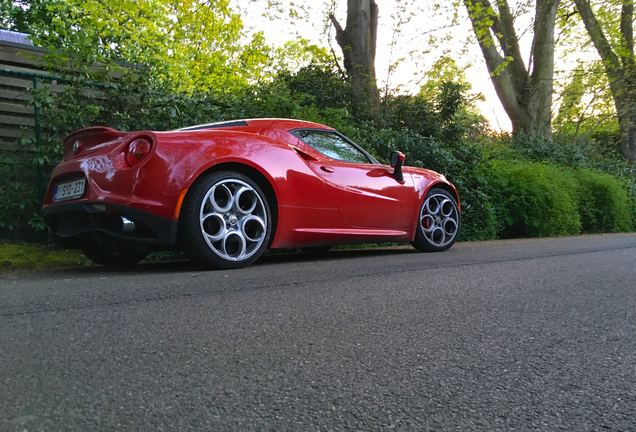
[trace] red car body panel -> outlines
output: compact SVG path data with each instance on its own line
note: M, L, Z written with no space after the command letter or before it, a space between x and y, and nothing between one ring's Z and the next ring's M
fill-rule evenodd
M71 206L100 204L136 210L170 222L176 227L183 198L193 183L207 170L241 165L259 173L268 183L275 196L276 226L270 247L281 248L383 240L407 242L413 240L420 207L428 190L435 185L441 185L457 196L456 188L440 174L428 170L404 167L404 182L396 181L391 166L373 163L359 164L330 159L296 137L292 132L301 129L315 129L333 131L331 127L309 122L279 119L257 119L234 122L220 128L159 132L143 131L126 133L103 127L83 129L72 134L65 141L64 159L53 171L43 206L45 216ZM70 202L55 203L52 198L56 184L81 177L87 178L86 190L83 196ZM152 150L139 163L131 167L125 160L129 142L141 136L152 143Z

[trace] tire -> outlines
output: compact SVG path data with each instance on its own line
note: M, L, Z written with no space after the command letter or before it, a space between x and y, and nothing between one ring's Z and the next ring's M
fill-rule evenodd
M194 264L208 268L231 269L244 267L256 261L264 253L272 234L272 219L268 199L256 182L246 175L231 171L221 171L204 175L190 189L182 207L179 229L179 241L181 249L189 256Z
M103 266L113 268L128 268L133 266L141 261L151 252L146 248L133 245L129 245L118 247L104 247L96 244L82 249L83 254L94 262Z
M417 225L415 239L412 244L417 250L428 252L440 252L449 249L455 242L459 235L461 224L461 217L456 200L453 195L444 189L432 188L426 196L418 214Z

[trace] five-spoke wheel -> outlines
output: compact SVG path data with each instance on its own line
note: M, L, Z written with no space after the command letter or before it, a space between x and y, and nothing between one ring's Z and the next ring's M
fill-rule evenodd
M456 240L460 229L460 213L455 199L448 191L441 189L433 188L428 193L423 203L419 213L418 223L415 240L413 244L417 249L425 251L442 251L451 247Z
M236 172L217 172L205 177L195 184L189 193L183 208L180 230L182 247L194 261L203 265L222 268L238 268L249 264L256 260L264 251L271 234L271 219L269 207L266 197L259 187L251 178Z

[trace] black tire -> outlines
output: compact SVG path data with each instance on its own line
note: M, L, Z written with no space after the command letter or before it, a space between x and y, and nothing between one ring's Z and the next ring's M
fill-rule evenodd
M446 190L438 188L432 188L426 196L419 210L417 224L415 239L411 244L418 250L426 252L440 252L449 249L455 242L459 235L461 227L461 215L459 211L455 197ZM436 211L431 213L431 208Z
M103 266L113 268L128 268L133 266L140 262L151 252L146 248L134 245L127 245L119 247L106 247L95 244L90 246L84 247L82 251L84 255L94 262Z
M242 173L231 171L220 171L207 174L200 178L190 189L183 204L179 225L179 246L190 258L195 265L207 268L232 269L244 267L253 263L262 255L269 243L272 233L273 222L267 197L255 181ZM242 213L247 208L240 208L243 195L247 195L251 205L256 203L252 213ZM247 223L254 225L250 230L257 234L248 233ZM222 211L221 205L227 206L227 212ZM227 243L230 236L234 239L233 243ZM238 202L236 208L231 202ZM259 238L253 241L251 236ZM221 191L217 195L217 188ZM216 236L222 237L214 240ZM238 248L239 252L233 251Z

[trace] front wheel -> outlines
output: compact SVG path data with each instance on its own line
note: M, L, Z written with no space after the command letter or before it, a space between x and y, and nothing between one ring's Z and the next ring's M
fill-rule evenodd
M268 244L272 229L272 218L267 198L256 182L249 177L240 173L231 171L223 171L209 174L199 180L190 190L182 208L180 224L180 245L195 264L213 268L239 268L251 264L261 256Z
M455 242L459 234L461 223L461 219L457 203L453 195L444 189L432 188L427 195L420 210L418 220L415 239L412 245L418 250L430 252L437 252L449 249Z

